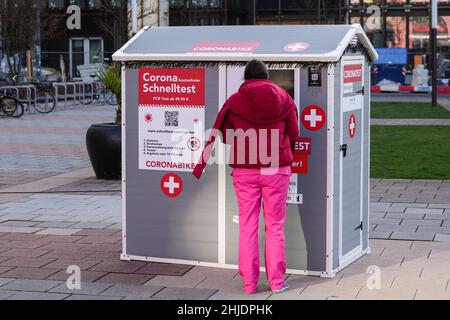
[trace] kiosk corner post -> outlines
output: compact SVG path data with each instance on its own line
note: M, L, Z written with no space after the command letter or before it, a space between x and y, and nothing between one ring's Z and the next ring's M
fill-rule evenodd
M120 108L121 118L121 138L122 144L121 148L122 156L121 158L122 162L122 175L121 179L122 185L122 251L121 260L130 260L126 255L127 251L126 230L126 166L126 66L123 62L121 65L121 78L122 82L121 87L121 104Z
M431 50L431 57L432 79L431 78L432 84L432 105L433 107L437 106L437 48L437 37L438 15L438 9L437 0L431 0L431 30L430 34Z

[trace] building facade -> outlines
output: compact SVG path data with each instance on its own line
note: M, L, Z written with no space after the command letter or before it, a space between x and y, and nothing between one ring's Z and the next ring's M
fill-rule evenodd
M376 48L408 48L408 64L413 65L416 57L422 56L421 61L426 64L429 55L430 9L430 0L135 0L136 6L134 24L138 30L147 25L157 26L202 25L282 24L328 24L361 23ZM130 0L41 0L41 19L45 21L56 20L57 28L50 31L42 28L42 65L59 69L60 55L64 58L69 78L77 78L77 65L110 61L111 54L123 45L132 34L133 19ZM438 49L440 60L450 60L450 0L439 0L438 39ZM80 28L70 29L66 24L72 13L67 9L72 6L79 6L81 21Z
M84 64L102 63L110 61L112 55L128 38L126 30L128 24L126 0L42 0L41 5L41 21L51 21L58 26L52 28L52 34L48 34L44 26L41 31L43 36L42 47L42 66L59 69L61 55L64 59L69 79L78 77L78 66ZM73 26L76 22L79 17L80 26ZM80 12L76 11L78 6Z
M429 52L430 13L431 5L430 0L250 0L246 1L232 0L171 0L170 5L170 25L198 25L221 24L328 24L359 23L363 26L374 46L380 48L408 48L408 62L412 65L415 57L422 55L422 60L426 65ZM450 58L450 0L438 0L439 17L438 22L438 51L441 60Z

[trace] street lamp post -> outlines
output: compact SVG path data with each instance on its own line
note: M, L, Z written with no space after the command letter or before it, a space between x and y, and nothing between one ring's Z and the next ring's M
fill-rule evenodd
M36 77L37 81L41 81L41 0L36 0L36 43L35 47L36 67Z
M131 19L131 25L132 35L134 35L138 32L137 19L137 1L135 0L128 0L130 1Z
M430 36L431 48L431 61L432 75L432 106L437 106L437 35L438 15L438 11L437 0L431 0L431 32Z

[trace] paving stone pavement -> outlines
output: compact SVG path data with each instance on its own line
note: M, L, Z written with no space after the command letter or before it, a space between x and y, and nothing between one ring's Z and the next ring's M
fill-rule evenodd
M9 231L15 228L20 228L24 232L52 232L56 234L73 234L71 230L88 228L103 229L121 229L121 208L120 181L101 182L92 177L79 179L75 177L72 182L51 188L42 193L29 194L0 204L0 231ZM371 179L370 231L370 237L378 239L394 239L450 241L450 180L413 180L391 179ZM45 180L58 178L56 176ZM20 189L20 185L15 187Z
M89 108L83 107L43 115L37 114L26 114L21 119L0 118L0 156L2 160L0 164L0 181L12 179L11 172L29 171L43 173L48 172L50 176L57 172L63 172L88 166L89 162L85 145L85 136L87 128L93 123L100 122L111 122L114 118L115 110L114 106L94 106ZM16 175L16 179L20 179L20 175ZM71 127L75 130L66 130ZM53 131L48 130L53 127Z
M361 258L330 279L290 274L285 275L290 286L290 290L280 294L273 294L269 289L265 273L261 274L257 294L249 296L241 293L241 281L237 270L139 261L119 261L120 245L113 248L101 247L101 244L116 245L121 239L120 230L108 230L92 229L78 231L72 235L58 236L41 234L9 233L0 233L0 299L23 300L57 300L170 299L206 300L225 299L298 299L417 299L450 299L450 244L441 242L375 240L370 241L371 253ZM67 271L67 267L76 265L80 268L81 281L79 289L67 286L67 280L71 273ZM366 286L371 275L367 269L378 266L381 277L377 288ZM35 245L31 248L21 250L20 255L28 257L19 259L17 253L11 252L19 247L30 247L30 242Z
M0 162L0 299L61 299L76 300L99 299L427 299L432 298L450 299L450 180L371 179L371 253L340 272L332 280L287 274L291 289L283 294L275 295L270 292L265 275L261 274L261 282L257 295L249 296L241 294L241 283L237 270L133 261L128 262L120 261L121 241L121 181L98 181L93 177L84 145L84 137L87 127L94 122L112 121L114 109L110 107L97 107L93 109L70 110L46 115L28 115L17 121L0 119L0 158L9 160ZM66 287L67 267L78 265L81 271L81 290L71 290ZM382 274L380 290L367 289L367 268L372 265L379 266Z

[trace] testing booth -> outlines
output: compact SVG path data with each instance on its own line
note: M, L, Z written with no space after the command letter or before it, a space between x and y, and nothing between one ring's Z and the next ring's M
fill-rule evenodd
M369 251L369 209L370 65L377 58L377 54L360 25L210 26L206 27L145 27L112 57L122 63L123 227L123 260L138 260L236 268L238 256L238 209L229 168L226 162L228 148L219 141L215 142L212 160L199 181L190 173L200 155L218 112L228 97L237 91L243 80L244 65L251 59L260 59L268 64L271 80L288 91L298 106L300 134L296 147L287 204L286 253L288 272L293 273L330 277ZM260 218L260 257L264 260L264 222Z

